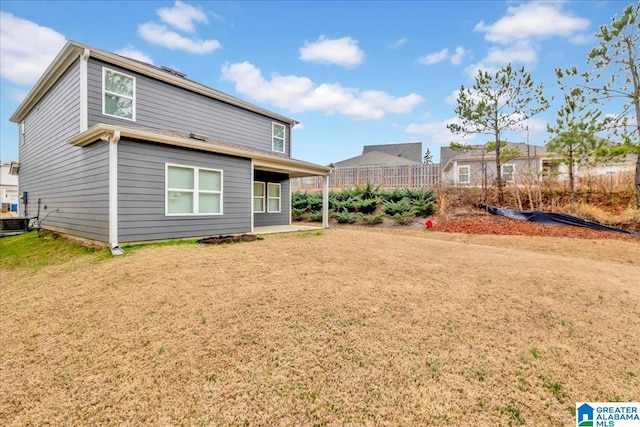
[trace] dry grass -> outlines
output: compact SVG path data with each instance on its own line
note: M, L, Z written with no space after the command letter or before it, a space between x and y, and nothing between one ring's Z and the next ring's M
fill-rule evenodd
M572 425L575 401L637 400L640 395L640 244L626 241L438 234L421 231L342 229L268 236L263 241L230 245L144 246L115 259L88 254L57 265L1 271L0 425L6 426L43 425L476 425Z

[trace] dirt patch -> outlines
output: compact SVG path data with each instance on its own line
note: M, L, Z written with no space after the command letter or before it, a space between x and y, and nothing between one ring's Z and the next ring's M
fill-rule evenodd
M196 241L197 243L206 244L225 244L229 243L250 242L262 240L264 239L255 235L246 234L235 236L221 236L204 238Z
M143 247L117 258L78 256L65 263L38 269L0 270L0 380L0 424L4 426L49 425L411 425L442 426L477 425L572 425L576 420L571 410L578 401L634 401L640 394L640 368L637 363L640 322L640 244L624 241L447 233L414 229L335 228L330 230L269 235L259 245L184 245Z

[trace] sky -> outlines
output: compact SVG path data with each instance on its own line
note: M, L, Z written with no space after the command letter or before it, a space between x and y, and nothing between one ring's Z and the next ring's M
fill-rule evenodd
M423 151L429 150L437 163L441 147L453 141L475 144L489 141L487 135L453 135L445 125L456 121L456 96L461 86L471 87L479 70L494 71L510 63L515 67L524 66L536 83L543 83L546 98L554 97L549 110L528 120L526 130L507 133L506 140L542 145L551 138L545 127L554 121L563 99L556 81L555 68L575 65L586 70L587 52L598 43L594 34L632 1L349 1L26 1L0 0L0 161L18 159L18 126L8 120L68 39L185 73L189 79L300 122L292 131L292 158L324 165L360 155L364 145L422 142Z

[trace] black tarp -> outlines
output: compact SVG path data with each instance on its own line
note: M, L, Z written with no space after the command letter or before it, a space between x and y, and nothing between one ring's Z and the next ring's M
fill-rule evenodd
M552 213L540 211L519 211L493 207L486 205L481 205L481 208L492 214L518 220L525 220L537 223L549 225L568 225L581 227L603 231L608 231L632 235L640 237L640 233L637 233L612 227L596 222L583 219L572 215L561 213Z

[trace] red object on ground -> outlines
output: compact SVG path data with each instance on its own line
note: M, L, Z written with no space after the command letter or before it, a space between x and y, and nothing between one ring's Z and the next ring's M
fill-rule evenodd
M428 228L432 228L433 227L433 223L431 219L429 219L425 222L425 226Z

